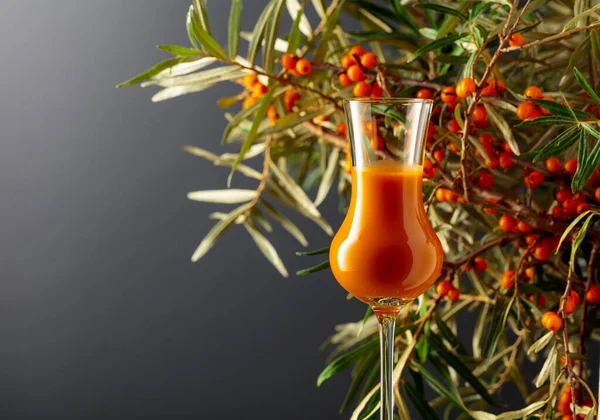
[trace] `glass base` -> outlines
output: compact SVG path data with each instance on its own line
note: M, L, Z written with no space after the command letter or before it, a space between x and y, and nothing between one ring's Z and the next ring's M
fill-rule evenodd
M411 303L414 299L410 298L376 297L371 298L367 297L365 298L358 298L362 301L368 304L372 308L374 312L378 317L382 315L390 315L397 316L402 306Z

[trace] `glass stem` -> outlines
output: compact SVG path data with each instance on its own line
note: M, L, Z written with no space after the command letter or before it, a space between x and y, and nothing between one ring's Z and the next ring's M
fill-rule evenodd
M381 386L380 391L381 399L380 420L393 420L394 404L394 399L392 379L394 359L394 339L395 321L398 313L391 313L386 311L385 313L376 313L379 324L381 364Z

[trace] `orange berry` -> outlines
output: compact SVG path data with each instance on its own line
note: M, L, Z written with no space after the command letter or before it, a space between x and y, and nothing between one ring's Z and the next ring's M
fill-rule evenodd
M526 101L522 103L517 107L516 112L517 116L522 120L526 120L527 119L534 113L535 109L535 104L529 101Z
M371 90L370 97L373 98L381 98L383 95L383 90L381 86L377 82L373 82L371 85Z
M445 194L445 201L452 203L454 203L458 200L458 196L457 194L450 190L446 189Z
M455 103L457 101L457 97L456 93L455 88L450 86L445 88L441 91L440 96L441 101L447 104Z
M278 116L278 114L275 106L274 105L270 105L267 109L267 114L268 118L272 120L277 118Z
M254 86L254 84L258 82L258 78L257 78L256 74L252 73L247 75L242 78L242 83L245 88L250 89Z
M524 36L519 33L512 33L510 37L508 42L511 47L520 47L524 45L525 41Z
M472 269L473 268L470 262L464 264L459 268L464 272L470 272Z
M539 237L539 235L537 234L530 234L525 236L525 241L528 246L531 246L536 243Z
M533 280L535 276L535 267L531 266L532 267L528 267L525 271L525 275L529 280Z
M512 154L505 152L503 152L499 154L499 164L502 169L506 169L510 168L513 164Z
M284 99L294 101L300 99L300 95L298 91L294 88L289 88L285 91L284 95Z
M341 122L337 125L336 130L337 134L340 136L341 136L345 137L347 133L347 127L345 122Z
M575 213L577 210L579 203L578 201L571 199L566 199L562 204L564 210L568 213Z
M573 299L573 300L576 306L577 305L580 303L580 297L576 291L572 289L573 290L570 290L569 298Z
M506 289L510 289L514 284L516 273L513 269L508 271L504 272L501 278L500 284L502 288Z
M450 151L456 154L460 153L460 148L455 144L451 141L448 142L448 147Z
M338 82L339 82L341 86L346 87L351 85L352 83L352 82L349 78L346 73L341 73L338 77Z
M312 70L312 66L311 62L307 59L306 58L302 58L297 61L296 66L296 70L299 74L304 76L310 74Z
M505 90L505 83L501 80L497 80L496 82L498 93L503 94Z
M589 210L589 206L587 203L581 202L577 205L576 211L578 215L579 215Z
M293 54L285 52L282 56L280 60L282 67L288 70L295 69L298 60Z
M476 183L478 187L486 190L490 190L494 185L495 181L494 177L488 172L486 171L481 171L478 176L477 181Z
M580 299L578 294L575 291L571 290L571 292L569 296L568 296L564 307L565 313L570 314L574 312L575 312L576 308L579 303Z
M453 133L457 133L461 131L461 128L457 120L455 119L451 119L448 123L447 127L449 131L450 131Z
M545 322L543 325L546 328L551 331L556 332L561 329L563 324L561 318L554 312L545 312L547 313L543 315L546 317ZM544 318L543 316L542 321Z
M436 191L436 199L440 202L445 202L446 200L446 195L448 190L444 188L438 188Z
M456 302L459 299L460 293L458 289L454 287L452 287L447 293L447 295L448 299L452 302Z
M519 221L517 225L517 229L521 232L526 233L530 232L533 228L528 224L522 221Z
M469 96L473 93L474 93L477 87L474 80L471 78L463 78L457 85L457 95L460 97L465 98Z
M543 294L539 294L539 295L536 302L535 297L535 295L530 295L528 299L531 302L535 304L539 307L544 307L546 304L546 299L544 295Z
M367 68L371 68L376 66L377 64L377 58L375 54L371 52L368 52L363 55L362 56L360 60L363 67Z
M354 96L360 98L369 96L371 90L371 86L367 83L363 81L359 81L361 82L356 83L353 89L353 92Z
M364 80L365 79L365 75L363 70L359 65L355 64L351 66L350 66L347 71L348 78L353 82L359 82Z
M532 255L539 261L547 261L550 256L552 252L552 246L544 239L537 243L534 247L532 251Z
M578 162L576 158L571 158L566 161L564 165L564 172L572 176L576 173L578 165Z
M525 90L524 95L526 98L537 99L541 99L543 95L542 92L539 87L535 86L530 86Z
M344 69L348 69L351 66L357 64L356 60L353 56L349 55L344 55L341 59L341 64Z
M586 202L586 197L581 191L574 194L573 199L580 202Z
M242 104L242 108L245 109L250 107L258 102L259 98L255 96L247 96L249 97L245 98Z
M536 171L532 171L528 176L529 185L531 189L535 189L541 185L544 181L545 178L543 174L539 172Z
M561 163L559 159L555 157L550 157L545 161L545 165L548 171L555 173L559 171L561 167Z
M442 164L445 157L445 151L441 150L437 149L439 150L434 151L433 156L436 161L438 164Z
M446 296L448 293L453 287L450 281L448 280L444 280L437 284L436 290L439 296Z
M498 223L500 228L501 229L507 232L513 232L517 228L518 222L518 221L510 216L504 215L502 216L501 216Z
M480 121L486 121L487 119L487 111L484 105L476 105L472 113L473 120L477 122Z
M363 47L359 45L358 45L351 47L349 54L352 56L356 55L360 57L364 55L365 53L365 51Z
M495 81L487 80L486 79L486 84L484 88L482 89L481 94L484 96L494 96L498 94L497 86Z
M485 160L485 166L490 169L494 169L498 166L499 162L499 159L495 156L492 154L488 153L488 154L490 157L490 159L489 160Z
M253 90L252 94L257 97L261 97L265 95L268 91L268 87L259 82L260 83L255 83L252 89Z
M552 217L557 220L561 220L564 216L564 210L563 208L559 206L556 206L552 208L551 213Z
M595 200L598 202L600 202L600 187L596 188L596 189L594 193Z
M562 203L567 200L573 198L573 195L570 189L564 188L559 190L556 193L556 200L560 203Z
M417 91L415 97L421 99L431 99L432 95L432 92L428 89L421 89Z
M586 301L591 304L595 304L600 303L600 285L594 284L593 286L592 284L586 293L585 296Z
M475 271L479 272L480 273L485 272L487 268L487 262L484 258L480 257L476 257L474 260L474 265Z
M483 208L483 210L486 214L493 215L497 214L497 210L490 208L487 207Z

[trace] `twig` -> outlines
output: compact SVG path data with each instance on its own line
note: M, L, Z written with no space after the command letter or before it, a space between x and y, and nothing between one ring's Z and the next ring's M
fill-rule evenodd
M561 39L572 35L572 34L593 29L600 27L600 23L596 23L581 27L577 27L565 32L560 33L549 37L538 40L532 42L519 47L511 47L503 48L502 51L504 53L512 51L518 51L527 49L536 46Z
M571 362L569 346L568 329L567 323L568 321L565 306L572 288L572 273L573 269L572 264L569 264L569 272L567 278L567 283L565 291L560 300L560 307L559 314L563 320L563 331L562 335L565 354L565 364L568 374L568 378L571 389L572 403L572 412L575 413L577 401L576 400L575 385L576 387L577 376L573 369Z
M506 368L500 377L498 381L491 387L489 391L491 394L497 391L507 379L514 365L518 351L519 346L524 336L525 330L521 330L519 334L512 347L513 347L510 357L507 363L505 363Z

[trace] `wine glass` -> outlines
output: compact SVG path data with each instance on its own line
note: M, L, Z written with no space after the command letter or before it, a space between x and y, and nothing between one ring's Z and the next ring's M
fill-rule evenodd
M333 274L342 287L355 297L371 306L379 322L381 357L381 420L393 420L393 396L392 381L395 321L402 306L409 303L427 290L440 274L443 262L442 246L427 218L422 199L422 180L426 133L432 106L432 100L393 98L375 99L351 99L344 102L352 162L352 197L346 217L332 241L329 257Z

